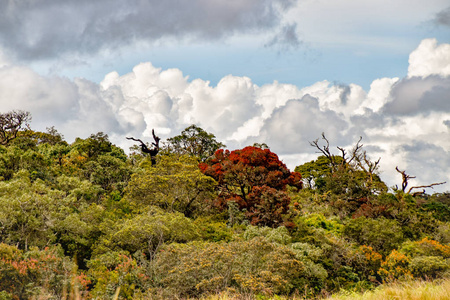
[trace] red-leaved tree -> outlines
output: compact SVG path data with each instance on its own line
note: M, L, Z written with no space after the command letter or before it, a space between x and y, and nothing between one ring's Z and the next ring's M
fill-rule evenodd
M302 188L301 174L296 172L290 172L284 163L280 161L277 155L268 149L264 149L249 146L239 150L230 151L221 149L216 151L214 155L204 163L200 163L199 167L203 173L214 178L218 183L219 193L215 202L216 206L222 209L226 209L228 201L233 201L237 203L240 209L246 209L246 215L253 225L262 225L274 227L283 225L283 215L287 213L290 199L285 190L287 185L293 186L298 188Z

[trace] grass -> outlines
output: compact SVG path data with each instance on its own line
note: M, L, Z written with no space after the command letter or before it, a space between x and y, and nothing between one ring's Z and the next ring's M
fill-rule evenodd
M420 280L399 283L382 285L372 291L368 291L361 293L347 291L343 291L326 298L322 298L319 300L450 300L450 278L432 281L418 281ZM299 296L293 297L279 296L269 297L249 295L235 295L225 292L217 294L203 297L199 300L301 300L312 299ZM68 295L66 291L61 299L78 300L84 300L78 293L76 286L74 292ZM114 300L120 299L119 296L120 288L117 288L115 294L112 298ZM33 299L51 299L43 294ZM189 298L189 300L193 300L196 298ZM173 298L181 300L183 298Z
M390 300L398 299L401 300L450 300L450 278L433 282L427 281L414 281L402 283L390 284L383 285L372 291L368 291L362 294L350 292L342 292L336 295L333 295L325 300Z
M446 279L435 281L419 281L419 280L407 282L391 284L386 284L379 287L372 291L367 291L363 293L352 292L344 291L321 300L450 300L450 278ZM200 299L203 300L273 300L305 300L308 298L297 297L291 298L280 296L272 297L260 297L237 295L230 295L226 293L214 295L206 297Z

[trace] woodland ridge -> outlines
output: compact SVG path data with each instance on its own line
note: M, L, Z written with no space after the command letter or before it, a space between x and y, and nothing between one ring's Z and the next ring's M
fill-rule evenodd
M439 182L410 187L408 181L414 177L397 166L400 186L388 188L378 174L379 160L372 160L359 139L352 149L333 148L325 134L310 144L320 152L315 161L301 162L292 172L265 143L229 150L210 133L193 124L177 135L164 141L153 131L153 145L129 136L130 142L136 142L129 154L109 141L107 133L98 132L69 144L53 126L42 132L31 130L31 114L21 111L0 113L0 299L193 299L225 294L236 299L269 299L280 296L284 299L322 298L341 291L369 291L383 284L413 280L448 279L450 275L450 193L427 193Z

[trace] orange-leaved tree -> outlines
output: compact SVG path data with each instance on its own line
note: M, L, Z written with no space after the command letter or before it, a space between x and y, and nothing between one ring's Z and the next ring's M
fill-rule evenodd
M216 151L214 155L204 163L200 163L200 168L203 173L214 178L218 183L218 196L215 202L216 206L224 210L230 201L236 202L241 210L245 209L247 217L253 225L262 225L275 227L283 225L283 215L287 213L290 199L286 192L286 186L289 185L298 188L302 188L301 174L296 172L290 172L284 163L280 161L277 155L268 149L264 149L249 146L239 150L230 151L221 149Z

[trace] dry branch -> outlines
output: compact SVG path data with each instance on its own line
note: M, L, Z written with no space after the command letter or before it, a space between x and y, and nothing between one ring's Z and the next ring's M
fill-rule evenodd
M151 149L150 150L147 146L142 140L134 138L135 137L126 137L126 139L133 140L139 142L140 142L140 144L142 152L149 154L150 154L151 158L152 165L155 165L156 163L156 156L159 151L159 143L160 139L159 137L155 135L154 129L152 129L152 134L155 142L152 142L152 145L155 147Z

